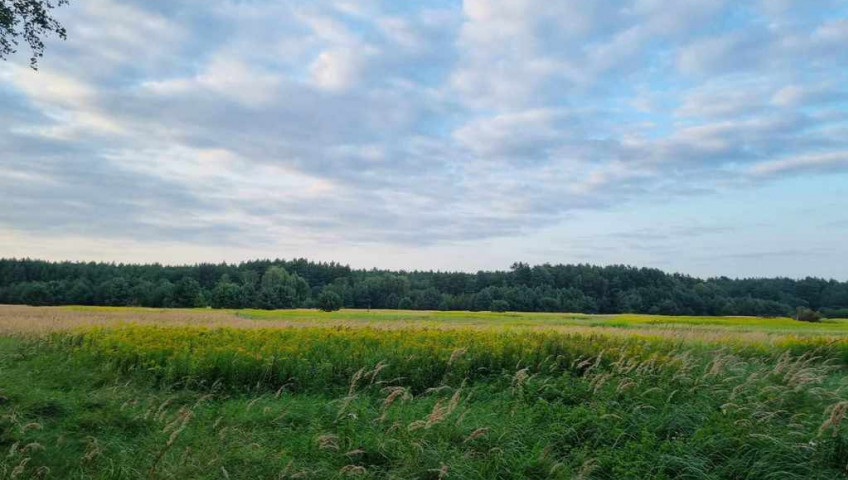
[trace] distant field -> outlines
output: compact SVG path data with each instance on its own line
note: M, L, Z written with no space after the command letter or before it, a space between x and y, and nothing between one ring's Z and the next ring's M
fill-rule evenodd
M714 317L345 310L331 313L308 310L167 310L123 308L0 306L0 478L374 478L425 479L562 478L631 479L846 478L848 468L848 320L832 320L812 325L785 318Z
M69 312L77 312L104 318L115 318L125 321L168 321L181 318L190 321L202 319L212 322L227 319L272 320L270 321L346 324L351 325L360 324L389 326L403 324L414 326L444 326L469 325L486 327L497 326L544 328L562 326L653 328L721 327L738 331L807 333L814 334L848 334L848 319L826 319L818 323L799 322L791 318L676 316L632 314L600 315L572 313L482 312L397 310L344 310L329 312L307 309L279 310L160 309L125 307L96 307L78 306L29 308L31 307L5 306L6 311L30 312L23 315L36 314L43 315L47 312L53 312L53 316L70 319ZM0 310L0 317L5 316Z

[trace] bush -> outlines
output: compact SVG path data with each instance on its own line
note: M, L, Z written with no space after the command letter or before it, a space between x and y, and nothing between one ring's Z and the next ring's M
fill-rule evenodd
M809 322L819 322L821 319L821 315L817 312L805 307L797 307L796 312L795 319L800 321Z
M327 290L323 290L319 295L316 303L318 308L323 311L328 312L340 310L343 305L343 300L337 293Z
M820 310L820 311L823 316L827 318L848 318L848 308L824 308Z
M502 300L494 300L491 305L491 311L496 312L505 312L509 310L509 302Z
M550 297L543 297L540 301L540 307L542 311L549 312L557 312L560 308L560 304L558 300L554 298Z
M412 300L408 297L403 297L398 303L397 309L401 310L410 310L414 307L413 306Z

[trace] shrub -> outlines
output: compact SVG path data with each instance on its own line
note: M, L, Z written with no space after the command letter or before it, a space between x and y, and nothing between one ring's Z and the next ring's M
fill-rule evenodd
M398 307L397 308L401 310L411 310L413 306L412 300L408 297L402 297L398 303Z
M491 305L491 311L496 312L506 312L509 308L509 302L502 300L494 300Z
M323 311L328 312L340 310L343 304L343 300L337 293L327 290L323 290L319 295L317 299L317 307Z
M540 301L540 307L542 311L549 312L557 312L560 308L560 304L558 300L554 298L550 297L543 297Z
M824 317L831 318L848 318L848 308L824 308L820 310L820 311Z
M817 312L805 307L797 307L796 312L795 319L800 321L809 322L819 322L821 319L821 315Z

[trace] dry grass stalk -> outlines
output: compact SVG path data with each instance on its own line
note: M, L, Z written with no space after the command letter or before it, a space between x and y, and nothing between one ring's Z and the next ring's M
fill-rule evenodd
M443 402L443 398L438 400L431 411L425 419L413 422L408 427L409 432L422 428L428 428L443 421L450 416L460 403L461 397L461 390L457 390L448 401L447 403Z
M365 467L356 465L346 465L340 469L340 472L348 476L353 476L366 475L367 471Z
M606 383L612 376L610 373L601 373L603 374L598 374L593 377L589 384L589 386L592 390L594 394L597 394L598 392Z
M448 362L448 366L452 365L455 361L462 357L466 352L467 354L468 349L467 347L463 347L461 348L457 348L453 350L449 358Z
M832 429L832 437L837 437L839 426L848 414L848 401L841 401L830 407L830 416L821 426L819 430L820 434L828 429Z
M394 404L396 400L405 401L411 400L412 396L409 392L407 388L399 386L395 386L393 387L386 387L382 390L388 393L381 406L382 415L376 420L379 422L385 421L388 413L388 409Z
M166 453L174 444L179 436L186 427L193 415L192 411L186 408L181 408L174 420L166 426L162 433L166 433L172 431L166 443L156 456L148 471L148 478L154 479L156 468Z
M598 467L596 460L590 459L583 463L578 473L574 478L576 480L583 480L588 479L591 475Z
M28 456L27 458L22 459L20 463L11 471L10 478L15 479L24 473L27 465L31 460Z
M475 430L464 439L464 443L467 443L484 436L488 434L489 428L487 427L482 427Z
M36 422L30 422L20 427L21 429L21 434L25 433L29 430L40 430L42 429L42 425L40 423Z
M82 457L82 463L89 463L102 452L101 451L97 438L93 437L88 437L87 442L88 442L86 451Z
M636 386L637 382L630 378L625 378L620 381L618 386L616 389L616 393L621 393L627 390Z
M529 370L528 368L524 368L517 371L513 377L512 382L512 388L514 394L521 391L526 381L530 378Z
M378 362L378 363L373 370L365 374L370 377L370 384L373 385L377 377L381 371L390 365L386 362L382 360Z
M22 454L32 451L41 451L46 450L44 446L37 442L31 442L26 445L20 450Z
M316 441L319 449L324 450L339 450L339 436L332 434L325 434L317 437Z

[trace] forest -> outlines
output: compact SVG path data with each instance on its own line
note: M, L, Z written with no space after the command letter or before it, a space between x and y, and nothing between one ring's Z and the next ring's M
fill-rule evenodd
M314 262L306 259L249 261L236 264L203 264L176 266L82 262L56 262L28 259L0 259L0 304L135 306L161 308L250 308L263 309L318 308L331 311L339 308L600 313L638 313L672 315L727 315L780 316L792 314L801 306L831 317L848 317L848 282L815 278L759 278L733 279L725 277L702 279L680 274L669 274L657 269L626 266L563 265L514 263L509 270L464 272L363 270L332 262Z

